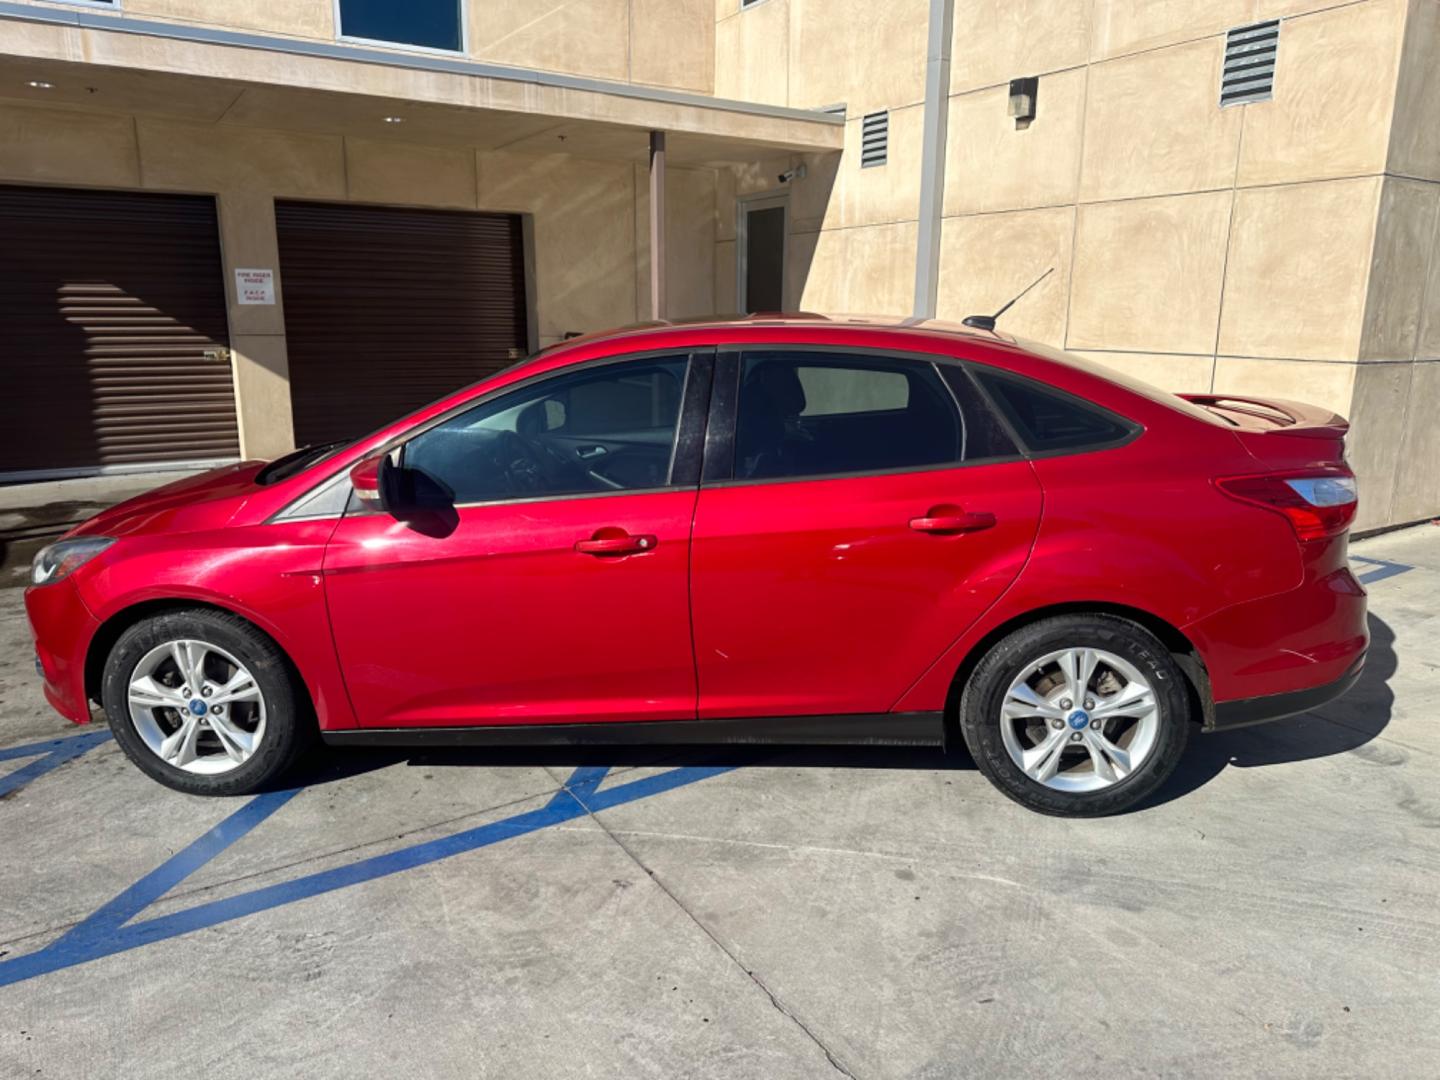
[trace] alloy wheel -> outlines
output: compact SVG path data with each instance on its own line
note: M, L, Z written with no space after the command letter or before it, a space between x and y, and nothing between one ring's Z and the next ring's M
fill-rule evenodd
M1013 762L1032 780L1057 791L1076 792L1096 791L1118 783L1140 767L1154 748L1162 720L1159 700L1152 685L1133 664L1107 650L1073 647L1047 653L1027 664L1013 680L1001 705L1000 725L1003 742Z
M265 735L266 703L255 678L235 656L213 644L196 639L179 639L160 644L142 656L131 673L128 685L129 714L139 736L151 752L164 763L190 773L212 775L229 772L251 759Z

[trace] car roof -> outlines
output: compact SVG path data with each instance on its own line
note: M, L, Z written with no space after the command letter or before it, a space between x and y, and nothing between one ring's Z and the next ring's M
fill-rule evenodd
M872 330L921 336L957 336L989 344L1017 345L1017 340L1001 333L973 328L949 321L889 315L766 312L749 315L725 315L669 320L652 320L571 337L547 347L539 355L547 355L572 347L653 337L662 338L677 333L713 334L721 338L734 334L741 339L756 330L784 330L786 337L808 330Z

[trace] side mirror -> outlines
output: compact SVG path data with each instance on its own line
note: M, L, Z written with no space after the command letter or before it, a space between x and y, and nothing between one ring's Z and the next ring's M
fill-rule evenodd
M353 489L358 499L368 509L386 512L389 508L385 490L389 472L393 467L388 453L381 453L363 459L351 469L349 475Z
M403 521L418 515L454 512L454 494L424 472L399 466L394 463L392 452L369 456L352 467L349 475L355 495L367 509L383 512Z

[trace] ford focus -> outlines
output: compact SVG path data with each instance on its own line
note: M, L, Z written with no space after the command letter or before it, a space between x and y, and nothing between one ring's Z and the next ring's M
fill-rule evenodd
M139 496L89 520L37 555L26 600L47 700L76 723L102 708L122 749L144 773L179 791L228 796L277 784L306 746L726 742L962 744L1003 794L1036 811L1081 817L1115 813L1146 799L1178 765L1191 735L1292 715L1333 699L1358 679L1368 641L1364 592L1347 567L1347 532L1357 507L1342 418L1307 404L1207 394L1173 395L1066 354L994 333L930 323L780 317L646 326L565 342L356 441L223 468Z

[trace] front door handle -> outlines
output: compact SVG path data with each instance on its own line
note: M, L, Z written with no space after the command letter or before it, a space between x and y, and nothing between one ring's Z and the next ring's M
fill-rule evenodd
M925 516L910 519L909 525L912 530L936 534L953 534L977 531L993 527L997 522L995 514L987 512L966 512L956 506L944 505L931 508Z
M643 553L654 549L658 540L652 535L630 535L611 528L598 530L592 538L576 542L574 548L575 552L596 556L613 556Z

